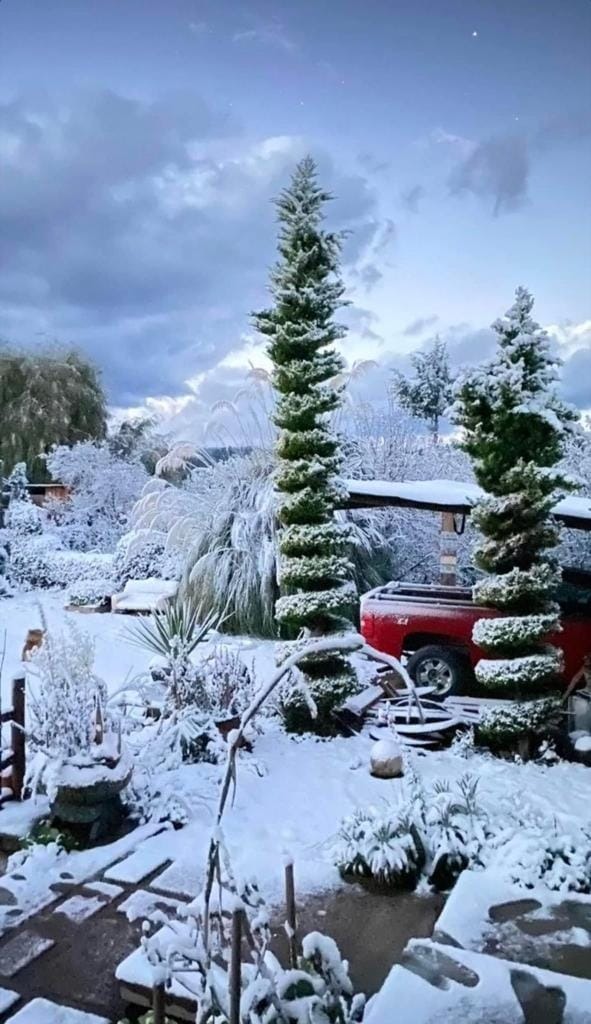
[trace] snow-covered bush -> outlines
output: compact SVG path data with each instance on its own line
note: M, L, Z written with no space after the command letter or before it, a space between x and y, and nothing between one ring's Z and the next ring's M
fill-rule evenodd
M4 597L8 597L12 595L12 588L7 578L8 564L8 551L3 545L1 537L0 540L0 600Z
M529 811L520 811L513 822L509 822L491 835L487 852L488 867L502 871L509 881L530 888L542 885L552 890L566 892L571 891L587 893L591 892L591 824L580 826L569 826L558 822L556 816Z
M105 726L105 710L106 686L94 671L94 640L70 623L63 633L52 633L44 622L45 630L42 646L36 648L29 664L30 682L27 704L28 715L27 730L29 748L35 756L27 762L27 781L35 792L41 779L51 795L59 781L60 772L67 763L81 767L93 766L104 752L96 739L101 739Z
M437 783L429 790L425 789L408 762L400 802L396 807L389 804L359 810L343 821L334 850L335 862L343 874L371 879L381 886L389 888L415 887L423 872L436 888L448 889L459 873L470 863L478 861L480 846L484 838L486 816L477 798L477 779L470 775L463 776L452 789L445 781Z
M250 672L237 653L218 647L206 649L214 621L200 622L198 607L188 598L178 598L161 611L155 612L149 621L138 623L132 634L133 642L157 655L157 664L152 672L152 678L163 685L162 715L157 727L149 738L151 749L149 756L170 768L181 760L198 761L216 761L225 754L218 724L241 713L248 704L254 688Z
M55 538L50 535L41 535L29 538L17 537L10 544L9 578L12 585L27 589L48 589L65 587L87 577L110 576L112 563L111 555L57 550Z
M17 587L24 589L47 589L59 586L60 582L56 581L56 568L53 561L55 554L51 540L42 535L29 538L15 537L10 544L9 577L12 584Z
M571 483L559 465L578 414L559 399L556 385L559 363L552 354L547 333L530 317L534 299L524 288L518 288L513 307L492 326L498 337L498 350L492 362L466 373L456 392L455 421L463 428L462 447L472 457L476 478L487 495L473 510L472 519L483 535L474 552L475 563L491 576L474 587L474 601L501 610L503 618L475 624L474 639L483 641L487 656L476 663L475 676L483 686L504 688L516 696L539 692L558 679L562 666L559 652L543 640L559 628L559 607L552 602L552 590L559 575L556 556L550 553L559 542L559 531L551 514L558 495L570 489Z
M122 457L116 454L106 442L83 441L71 446L61 445L54 448L46 458L47 468L54 479L67 486L70 492L67 500L54 501L49 508L64 545L77 550L112 551L127 527L130 512L149 476L138 457Z
M541 743L543 739L549 735L558 718L560 709L560 701L552 697L543 699L514 704L507 708L490 709L484 711L475 729L475 739L478 744L487 747L495 753L506 752L514 752L521 741Z
M343 821L334 849L335 862L343 873L369 878L389 887L414 884L421 876L437 889L449 889L463 868L492 868L511 882L529 888L542 884L554 890L590 892L591 888L591 822L575 825L568 816L562 819L558 808L555 814L544 814L528 801L526 792L484 795L474 774L466 774L453 784L444 779L427 788L419 779L409 755L403 784L396 804L384 802L379 808L362 808Z
M252 699L255 688L253 675L237 651L222 645L216 645L211 653L205 657L199 666L204 678L204 689L209 710L214 719L218 721L241 715Z
M339 832L339 844L335 852L336 863L343 875L374 879L381 886L415 888L425 862L425 853L420 836L412 819L405 808L393 813L391 807L386 810L372 807L356 811L342 822Z
M30 501L28 497L24 499L11 500L5 518L6 528L16 537L27 537L42 534L45 518L41 510Z
M114 575L118 587L122 589L128 581L152 578L167 579L178 579L180 575L180 565L178 560L166 550L166 543L163 537L142 531L126 534L118 542L114 556Z
M66 603L72 606L103 605L109 600L113 593L115 585L113 579L109 577L91 577L89 578L80 580L70 585L67 590L66 595Z

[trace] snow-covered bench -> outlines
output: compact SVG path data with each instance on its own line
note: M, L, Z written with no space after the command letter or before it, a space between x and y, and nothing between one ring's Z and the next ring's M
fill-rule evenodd
M139 580L129 580L121 593L113 595L111 601L112 612L147 613L164 608L167 602L173 599L177 594L179 585L177 581L154 578Z

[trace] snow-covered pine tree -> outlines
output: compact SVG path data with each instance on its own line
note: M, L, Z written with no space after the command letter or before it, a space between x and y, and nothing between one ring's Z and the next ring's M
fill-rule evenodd
M331 429L329 417L340 404L342 390L334 381L344 364L332 345L344 336L344 328L334 320L336 310L343 304L344 286L339 276L341 237L322 229L323 206L331 197L317 182L316 165L308 156L298 164L290 183L277 200L279 224L279 258L271 274L270 288L275 304L255 316L256 327L268 340L268 352L273 364L273 382L278 396L274 420L278 426L276 486L279 497L280 596L276 604L276 619L283 632L304 638L350 630L348 615L357 595L347 554L348 531L334 519L335 506L343 494L338 475L340 463L339 441ZM334 653L305 661L299 683L286 698L285 719L288 729L328 732L332 728L331 711L356 689L356 676L346 657ZM318 714L312 716L311 699Z
M7 485L10 502L15 501L29 501L27 470L25 462L18 462L14 467L7 480Z
M399 405L413 416L424 420L434 440L438 441L440 420L450 404L452 396L452 380L446 343L437 336L428 348L411 356L411 361L414 371L414 377L407 377L399 371L394 371L392 382L392 392Z
M559 532L550 512L559 492L571 486L557 466L563 452L565 441L578 415L560 400L555 387L559 362L552 355L547 333L530 317L534 299L524 288L517 288L514 306L492 326L498 337L498 352L492 361L466 374L457 386L454 419L465 430L461 445L473 460L476 479L489 496L475 507L472 518L483 536L474 553L477 565L490 574L473 589L477 603L500 610L503 616L479 620L474 627L473 640L491 657L480 660L476 668L477 679L483 686L507 688L515 695L534 695L557 678L561 665L560 653L544 639L559 628L558 610L550 595L560 578L560 570L551 549L559 542Z

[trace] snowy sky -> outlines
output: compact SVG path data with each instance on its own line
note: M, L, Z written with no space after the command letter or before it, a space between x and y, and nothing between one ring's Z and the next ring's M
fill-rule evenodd
M566 359L565 390L570 399L591 408L591 213L588 184L591 179L591 2L585 0L135 0L0 0L0 337L33 344L50 338L79 343L101 364L112 405L180 411L183 428L198 430L213 400L230 396L242 382L248 361L262 362L249 325L249 312L264 301L267 269L273 257L274 215L271 202L298 157L308 151L318 158L324 179L337 196L330 214L335 224L351 230L345 252L351 332L343 348L348 359L373 357L381 363L364 387L381 396L387 369L438 331L449 339L456 362L480 357L491 344L487 325L509 305L518 283L534 290L538 319L554 329Z

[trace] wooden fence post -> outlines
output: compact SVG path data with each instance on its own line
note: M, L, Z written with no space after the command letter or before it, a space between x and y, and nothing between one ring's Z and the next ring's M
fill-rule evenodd
M241 976L241 956L242 922L243 908L233 910L232 916L231 945L231 952L229 970L229 1024L240 1024Z
M455 528L454 513L443 512L441 518L440 549L440 584L454 586L457 581L457 534Z
M297 926L297 919L295 895L294 869L293 862L289 861L285 866L286 911L287 916L286 925L286 930L288 937L290 966L295 969L298 965Z
M165 983L162 981L153 984L152 1008L153 1014L153 1024L165 1024Z
M15 799L22 799L23 788L25 775L25 677L23 673L13 677L12 686L12 715L13 723L11 729L11 745L13 753L12 762L12 790Z

